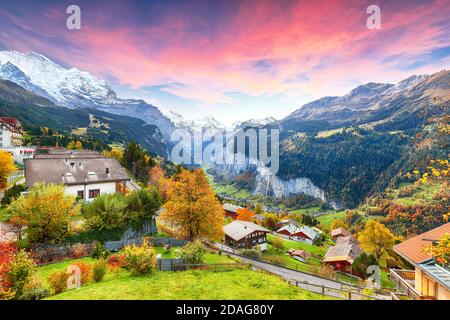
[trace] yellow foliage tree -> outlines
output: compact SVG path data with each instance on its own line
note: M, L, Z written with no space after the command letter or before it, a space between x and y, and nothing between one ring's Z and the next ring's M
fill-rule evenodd
M103 154L106 157L111 158L115 158L119 163L122 161L123 157L123 151L120 149L116 148L112 148L111 151L103 151L102 155Z
M214 192L210 186L203 170L199 169L191 171L182 169L169 186L168 195L168 200L165 204L161 219L177 227L186 239L193 241L199 239L220 240L223 236L224 211Z
M21 195L11 203L7 210L13 219L20 219L26 227L27 240L32 243L35 242L45 242L56 243L61 242L71 233L69 228L72 218L79 213L80 205L76 203L75 197L65 195L65 189L63 185L51 184L37 184L30 188L28 195Z
M0 152L0 183L2 187L5 187L8 176L12 173L18 169L15 165L13 157L9 152L1 151Z
M81 142L79 141L72 141L68 143L67 148L67 149L74 150L79 150L83 149L83 146Z
M386 227L382 224L374 220L370 220L366 222L364 230L359 233L358 239L360 246L365 252L369 254L373 254L377 259L385 258L389 257L389 253L392 249L395 242L395 235Z
M441 264L446 265L450 264L450 234L446 233L436 244L428 247L424 249L425 252L431 255L435 258L437 262Z
M334 219L330 226L330 231L332 231L338 228L341 228L348 229L348 227L346 223L341 219Z

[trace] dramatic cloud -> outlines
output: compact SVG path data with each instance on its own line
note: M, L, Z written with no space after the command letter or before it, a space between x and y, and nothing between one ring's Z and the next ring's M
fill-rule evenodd
M305 97L316 98L326 95L344 93L355 85L370 81L395 81L414 73L435 72L448 66L450 54L450 4L449 0L423 1L377 1L381 8L382 26L380 30L368 30L366 24L368 3L357 1L212 1L149 2L129 1L79 2L82 12L82 30L70 31L65 28L65 2L10 1L3 0L0 15L0 44L4 49L32 50L43 53L67 65L72 65L113 81L127 90L138 90L144 87L160 86L160 91L204 105L245 105L245 97L282 96L278 104L290 102L289 107L294 107L305 101Z

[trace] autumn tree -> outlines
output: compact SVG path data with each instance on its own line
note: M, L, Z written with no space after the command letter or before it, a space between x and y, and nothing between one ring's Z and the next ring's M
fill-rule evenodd
M168 200L168 193L169 187L171 183L171 179L167 177L166 176L166 171L158 165L155 165L148 170L148 185L150 186L154 186L159 191L162 201L165 202Z
M79 150L83 149L83 146L81 142L79 141L70 141L67 146L67 149L72 150Z
M239 220L253 222L254 220L254 212L251 211L250 208L246 207L247 208L241 208L237 209L237 215L236 219Z
M7 181L8 176L12 173L18 169L15 165L13 157L9 152L1 151L0 152L0 187L6 187Z
M273 246L277 252L281 252L283 248L283 243L282 239L278 237L274 237L272 243Z
M203 170L199 169L191 171L182 168L180 173L176 176L176 180L171 182L168 192L169 199L164 206L164 210L161 215L161 220L177 227L186 239L193 241L199 239L220 240L223 236L224 212L220 203L211 187Z
M28 195L22 195L13 201L10 205L7 210L12 219L19 219L26 227L27 240L31 243L40 242L48 242L55 243L62 242L70 233L69 227L73 217L79 213L80 207L76 202L74 196L65 196L65 189L63 185L49 184L37 184L30 188Z
M276 214L270 213L266 213L265 216L265 218L262 223L262 226L270 230L275 230L278 224L280 219L279 218Z
M254 211L255 215L261 214L265 213L264 212L262 205L259 203L258 202L255 206Z
M110 158L114 158L120 163L122 162L123 156L123 152L121 149L115 148L113 148L109 151L102 151L104 152L102 154L106 157Z
M450 264L450 234L446 233L437 243L431 246L425 248L424 251L434 257L438 263L445 265L446 265Z
M365 252L369 254L373 254L378 260L380 259L389 257L389 251L390 253L395 242L395 237L389 229L382 224L374 220L370 220L366 222L364 230L359 233L358 239L360 246Z
M341 228L348 229L348 227L346 223L341 219L334 219L330 226L330 231L332 231L338 228Z

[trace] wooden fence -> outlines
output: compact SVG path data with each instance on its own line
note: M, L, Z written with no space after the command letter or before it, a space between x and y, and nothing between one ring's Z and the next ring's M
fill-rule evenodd
M114 251L119 251L124 247L128 245L142 245L142 236L141 238L125 240L104 242L104 245L107 250ZM157 246L155 245L167 244L171 246L178 247L185 245L187 242L187 240L164 237L148 237L151 244Z
M240 270L249 269L250 265L249 264L239 263L218 263L216 264L183 264L179 265L174 268L174 271L199 270L203 270L215 272L220 272L236 270Z

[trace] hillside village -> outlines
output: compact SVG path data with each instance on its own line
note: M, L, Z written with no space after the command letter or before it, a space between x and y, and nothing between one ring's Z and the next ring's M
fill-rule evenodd
M450 271L447 251L439 251L450 231L450 222L410 237L404 237L393 233L374 215L359 216L358 210L322 213L303 211L270 212L258 202L243 207L217 196L202 169L189 170L178 166L170 168L154 159L136 144L101 152L83 149L81 141L65 146L23 146L23 137L26 133L17 119L3 116L0 120L2 130L0 159L3 163L0 220L0 278L0 299L17 299L126 298L106 293L136 277L142 277L142 283L129 298L136 298L144 288L153 288L152 298L282 299L427 300L450 300ZM82 275L73 290L63 285L72 274L65 269L72 264L77 265ZM176 288L173 295L161 295L159 287L177 278L184 289ZM20 262L26 276L21 281L10 276ZM232 285L239 278L243 288L251 288L253 296L243 297L239 288ZM213 280L230 289L222 294L208 284ZM203 286L208 295L189 290L194 284ZM357 224L351 222L355 217L363 219ZM367 270L376 265L375 274ZM261 284L260 289L253 286L256 282Z

